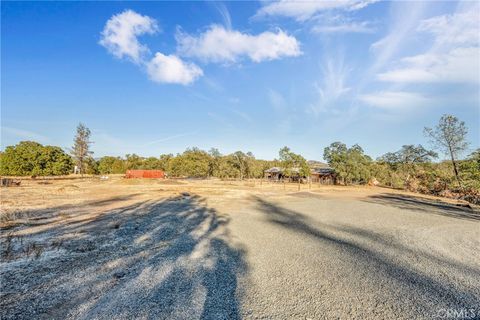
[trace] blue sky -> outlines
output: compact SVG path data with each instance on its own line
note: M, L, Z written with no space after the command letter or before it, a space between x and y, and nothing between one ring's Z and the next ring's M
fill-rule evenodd
M23 140L33 140L66 148L71 146L76 125L81 121L91 128L94 156L136 154L147 156L181 152L188 147L196 146L206 150L216 146L223 154L238 150L251 151L259 158L271 159L277 157L279 148L286 145L310 159L321 160L324 147L335 141L351 144L358 143L373 157L398 149L404 144L428 144L422 132L424 126L433 126L444 113L453 114L466 122L472 150L480 146L480 63L479 34L480 8L478 2L382 2L363 0L294 2L281 0L268 2L1 2L1 144L3 148Z

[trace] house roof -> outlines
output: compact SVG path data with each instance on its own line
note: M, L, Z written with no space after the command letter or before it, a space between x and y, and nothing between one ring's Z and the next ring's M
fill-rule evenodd
M265 172L270 173L280 173L284 171L279 167L272 167L272 168L265 170Z
M283 173L284 171L284 169L279 167L273 167L271 168L266 170L263 172L270 173ZM291 168L289 172L298 173L300 172L300 168L296 167L295 168Z
M320 175L327 174L331 174L335 172L336 171L332 168L328 167L323 167L325 168L315 168L311 169L311 173L314 174L322 174Z

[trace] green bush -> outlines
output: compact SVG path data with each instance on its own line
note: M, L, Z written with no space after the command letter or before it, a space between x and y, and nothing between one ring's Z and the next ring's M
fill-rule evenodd
M73 159L59 147L53 146L44 146L36 142L30 141L23 141L14 146L8 146L2 154L0 161L0 175L25 176L37 176L64 175L73 171Z

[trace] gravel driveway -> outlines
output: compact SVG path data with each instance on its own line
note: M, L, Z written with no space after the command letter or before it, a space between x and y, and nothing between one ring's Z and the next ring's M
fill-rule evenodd
M148 200L106 212L94 220L77 220L34 233L9 239L3 229L3 246L9 245L9 254L2 257L0 319L133 319L333 319L480 319L480 216L469 209L442 204L406 195L380 194L360 198L303 192L284 194L251 192L229 197L193 195ZM29 251L27 256L21 257L27 246Z

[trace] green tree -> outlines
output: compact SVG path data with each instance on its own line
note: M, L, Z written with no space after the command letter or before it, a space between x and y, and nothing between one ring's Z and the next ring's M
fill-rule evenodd
M300 155L293 152L286 146L279 150L279 155L280 165L284 171L284 174L289 177L298 175L301 177L305 176L307 178L310 174L310 169L307 162L305 158Z
M72 171L73 165L73 161L71 157L63 151L60 147L54 146L44 146L40 158L37 162L38 174L46 176L47 175L64 175L68 174Z
M169 173L170 167L170 162L173 157L174 159L174 155L172 154L161 154L159 158L159 169Z
M480 149L477 149L469 155L465 160L461 161L459 165L461 174L461 178L466 184L466 186L480 191Z
M250 151L245 154L246 155L245 164L245 176L249 179L255 177L255 165L257 161L257 160L252 152L251 153Z
M452 115L443 115L440 119L438 124L433 128L425 127L424 131L425 135L429 137L431 142L434 147L441 151L446 155L450 157L456 179L460 187L462 186L458 171L457 160L463 153L467 149L469 144L466 140L466 136L468 132L464 122L459 120L458 118Z
M377 159L380 162L388 164L391 170L396 172L403 177L403 186L408 186L410 182L411 177L416 177L419 172L419 164L424 164L430 162L439 155L433 151L429 150L420 145L404 145L401 149L395 152L390 152Z
M217 148L211 148L208 153L210 156L211 160L209 164L209 171L208 175L211 176L216 176L218 173L219 168L220 164L220 160L222 156L222 155Z
M236 151L236 152L232 154L231 161L232 166L238 171L238 173L240 180L243 180L248 170L247 168L248 164L248 156L244 153L241 151Z
M170 160L170 166L169 171L172 176L182 177L208 177L210 164L211 159L209 154L206 152L197 148L189 148L183 153L178 155Z
M349 148L344 144L340 142L335 142L324 149L324 158L328 163L336 172L344 184L359 183L367 183L371 176L370 166L372 161L370 157L364 154L363 149L357 144L356 144Z
M116 159L116 157L109 156L105 156L99 159L98 168L100 174L113 174L113 165Z
M61 149L61 148L53 146L44 146L36 142L30 141L23 141L14 146L7 146L1 158L0 171L2 175L13 175L17 176L36 175L64 175L72 171L73 163L72 158Z
M216 177L223 179L232 178L239 178L240 174L239 170L235 167L235 162L236 160L232 154L231 155L223 156L219 159L219 163L218 168L216 175Z
M86 165L87 160L90 158L93 153L90 149L90 145L93 143L90 140L91 132L84 124L80 123L77 127L76 135L74 139L74 144L72 148L71 153L75 161L75 163L79 169L81 174L85 173Z
M420 163L430 162L434 158L438 157L437 153L433 151L425 149L422 145L404 145L401 149L395 152L389 152L378 159L392 166L403 165L410 165Z
M143 163L141 167L142 169L153 170L158 170L162 169L160 167L161 164L159 159L155 157L149 157L145 159L144 159Z
M99 163L92 157L90 157L86 159L85 164L85 173L88 174L95 175L99 174L99 167L98 169Z
M127 170L131 170L140 169L143 163L143 158L135 154L128 154L126 155L125 166Z

